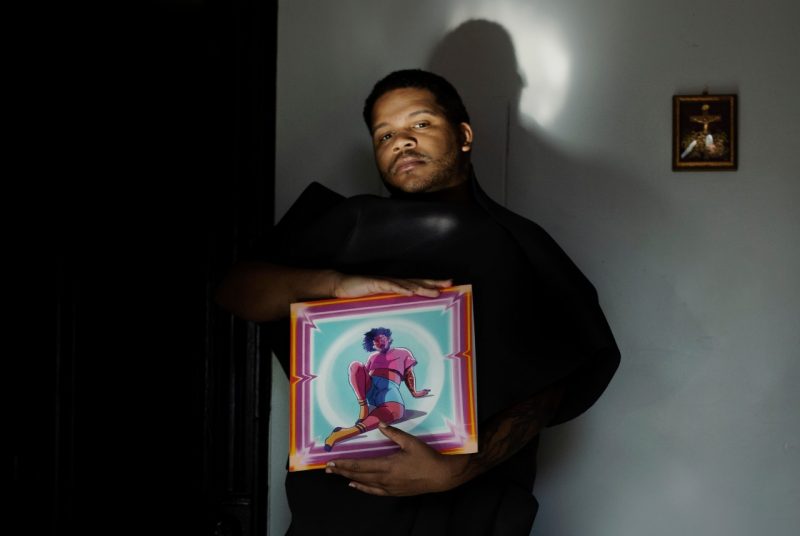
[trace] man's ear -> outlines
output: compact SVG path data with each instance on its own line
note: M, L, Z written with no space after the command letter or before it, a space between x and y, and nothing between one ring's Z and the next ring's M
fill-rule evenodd
M471 127L467 122L462 122L459 126L461 137L462 142L461 148L462 152L467 152L471 151L472 144L473 140L473 132Z

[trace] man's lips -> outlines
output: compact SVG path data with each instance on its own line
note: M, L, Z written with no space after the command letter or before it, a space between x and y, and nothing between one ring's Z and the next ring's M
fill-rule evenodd
M418 166L426 163L427 159L422 154L405 154L398 157L393 164L391 169L393 174L402 173L409 171Z

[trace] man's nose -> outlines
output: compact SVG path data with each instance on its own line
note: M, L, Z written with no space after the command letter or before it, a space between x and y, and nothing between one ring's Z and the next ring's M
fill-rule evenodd
M408 130L401 130L396 133L394 140L395 141L394 148L395 151L404 150L416 147L417 143L416 138L412 132Z

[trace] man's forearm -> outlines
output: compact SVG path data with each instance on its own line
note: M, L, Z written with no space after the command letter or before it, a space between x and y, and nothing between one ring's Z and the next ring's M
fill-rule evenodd
M241 318L259 322L273 320L288 316L290 304L300 300L332 297L341 274L332 270L315 270L294 268L263 262L240 262L233 267L217 290L215 297L218 304Z
M508 459L521 449L538 434L553 418L563 395L563 389L559 386L554 386L495 416L481 429L479 436L479 452L467 455L463 467L455 477L459 484L466 482Z
M215 297L217 303L241 318L259 322L274 320L288 316L290 304L298 301L326 298L350 298L385 293L413 294L431 297L438 296L439 290L452 285L451 280L387 278L346 274L333 270L321 269L302 269L262 262L238 262L230 271L217 290Z

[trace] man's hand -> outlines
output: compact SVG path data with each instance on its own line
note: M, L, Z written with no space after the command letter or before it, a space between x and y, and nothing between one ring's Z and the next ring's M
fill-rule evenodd
M448 490L464 483L507 459L529 442L554 415L563 395L563 387L557 384L492 417L482 428L479 452L466 455L441 455L416 437L381 423L381 432L401 447L399 452L385 457L359 460L335 460L329 463L326 472L340 475L351 480L350 486L363 492L378 495L404 496Z
M333 282L332 295L338 298L350 298L389 293L394 293L406 295L417 295L429 297L437 297L440 290L452 285L452 280L418 279L409 279L352 275L335 273Z
M412 435L392 427L381 424L381 432L402 448L400 451L388 456L377 458L353 460L336 460L328 464L325 472L339 475L352 480L350 486L358 490L369 494L387 496L404 496L443 491L453 488L467 480L466 471L469 455L442 455Z
M325 298L349 298L388 293L437 297L440 290L453 285L450 280L388 278L343 274L334 270L304 269L278 265L269 262L249 261L235 264L216 291L215 298L218 304L241 318L258 322L264 322L286 317L289 312L289 305L298 301Z

